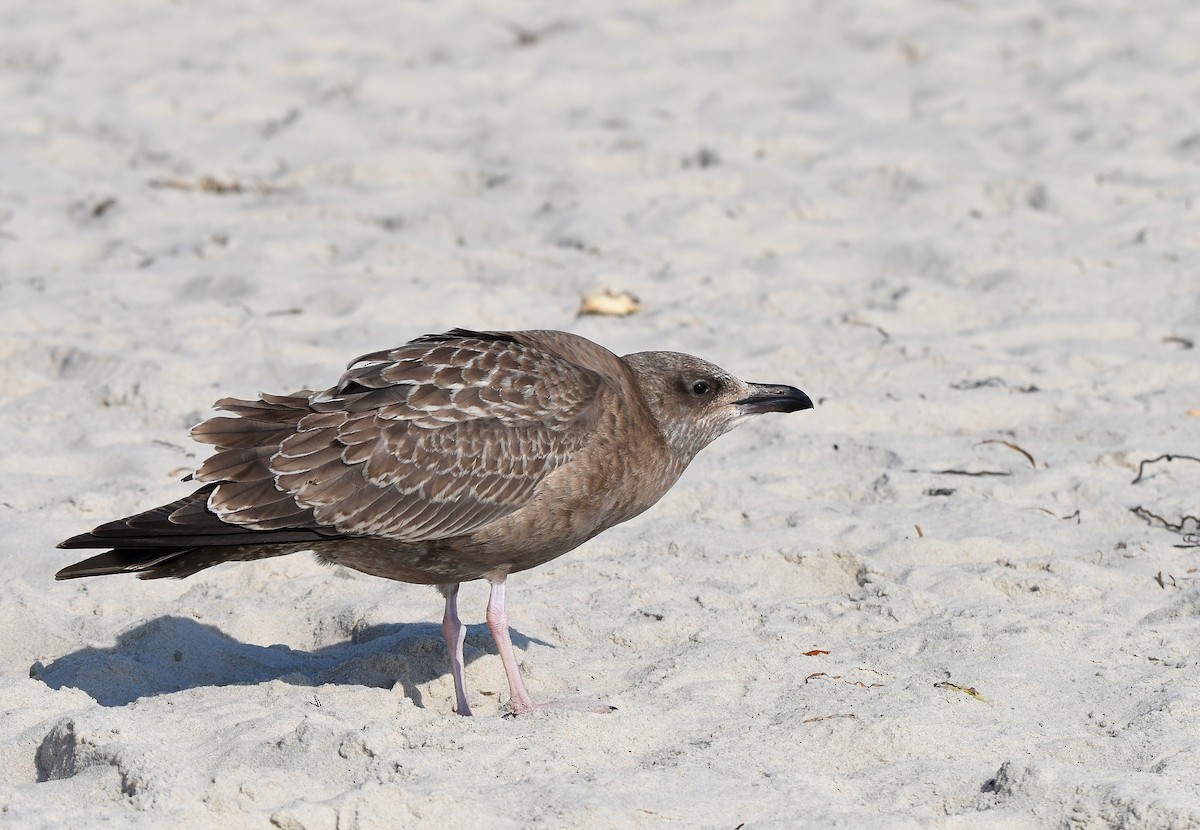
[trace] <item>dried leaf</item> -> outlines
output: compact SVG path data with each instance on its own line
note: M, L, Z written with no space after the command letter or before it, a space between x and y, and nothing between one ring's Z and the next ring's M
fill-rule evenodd
M636 296L626 291L615 291L611 289L605 289L588 295L583 298L579 311L579 315L626 316L636 313L642 309L642 305Z

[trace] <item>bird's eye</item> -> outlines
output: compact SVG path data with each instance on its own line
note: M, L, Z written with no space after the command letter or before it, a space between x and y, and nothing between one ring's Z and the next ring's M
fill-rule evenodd
M692 385L691 390L696 396L701 397L707 394L711 388L709 382L702 380L697 380Z

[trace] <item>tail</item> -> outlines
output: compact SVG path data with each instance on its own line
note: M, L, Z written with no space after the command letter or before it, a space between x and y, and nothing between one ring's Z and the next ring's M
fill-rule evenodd
M213 482L182 499L130 517L110 522L59 543L58 548L71 549L111 548L105 552L63 568L54 576L58 580L122 573L135 573L141 578L184 577L225 561L241 561L280 555L304 549L315 542L328 541L336 536L302 528L258 531L225 522L208 509L208 498L218 484Z

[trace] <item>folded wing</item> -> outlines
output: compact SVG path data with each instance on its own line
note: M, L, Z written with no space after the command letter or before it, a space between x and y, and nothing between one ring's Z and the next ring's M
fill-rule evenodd
M223 400L216 405L235 417L215 417L193 429L193 437L218 448L195 475L198 481L215 484L206 506L225 523L263 533L307 529L347 536L377 536L415 543L466 534L520 508L532 498L540 482L589 440L607 383L599 374L510 335L458 331L424 337L392 350L366 355L352 362L336 386L321 393L261 397L259 401Z

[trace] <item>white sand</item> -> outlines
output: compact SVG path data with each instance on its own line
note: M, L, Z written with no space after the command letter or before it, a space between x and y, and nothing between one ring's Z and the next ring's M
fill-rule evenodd
M226 3L7 3L0 13L0 386L0 825L7 827L616 827L1200 827L1200 549L1129 512L1140 504L1169 519L1200 512L1200 462L1157 463L1134 485L1138 462L1167 452L1199 455L1200 315L1200 5L1188 2L933 2L423 3ZM509 584L515 640L531 692L616 703L611 717L565 712L501 720L504 674L482 623L485 585L463 587L474 720L453 715L436 592L319 566L305 556L216 569L184 581L51 580L75 555L53 548L64 537L189 492L177 479L202 458L186 432L218 397L327 385L351 356L453 326L569 328L621 353L655 347L698 353L751 380L795 383L820 401L816 412L761 418L710 447L654 511ZM580 295L605 285L634 291L647 308L628 319L575 318ZM241 193L194 189L206 179Z

